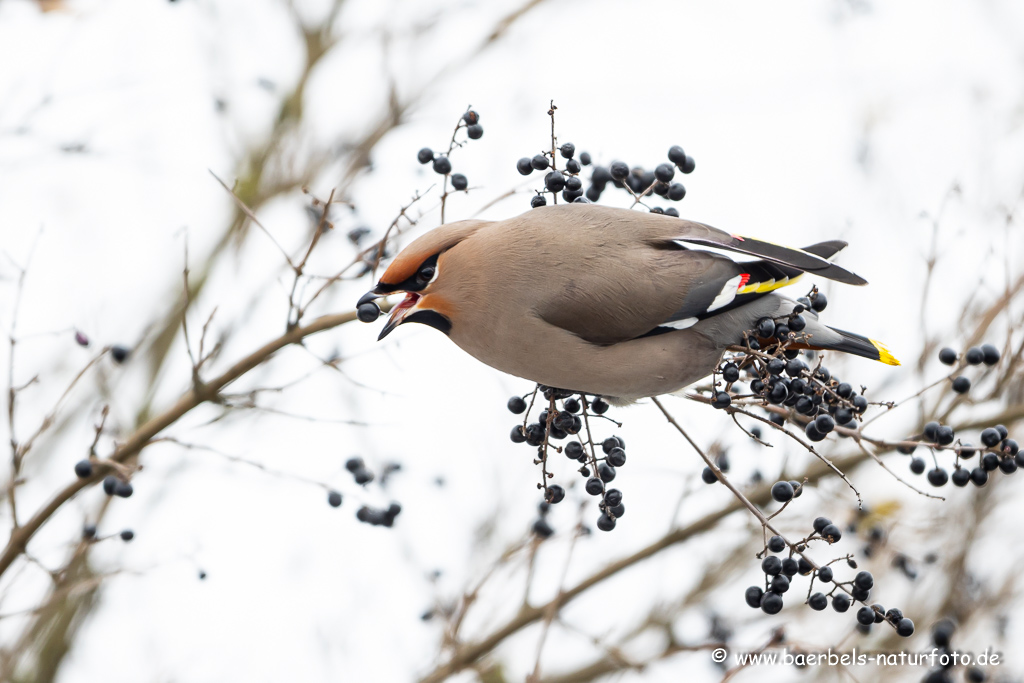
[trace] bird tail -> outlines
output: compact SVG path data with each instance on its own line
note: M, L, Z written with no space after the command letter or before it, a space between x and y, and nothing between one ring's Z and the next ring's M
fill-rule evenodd
M879 361L888 365L898 366L900 363L883 344L870 338L834 328L827 328L839 335L840 339L836 341L831 341L821 344L817 339L812 342L815 348L819 348L839 351L866 358Z
M839 341L828 343L819 348L834 350L852 354L894 366L899 366L900 362L891 354L884 344L870 338L834 328L827 328L840 336ZM837 253L848 245L845 241L833 240L815 244L803 248L804 251L829 260Z

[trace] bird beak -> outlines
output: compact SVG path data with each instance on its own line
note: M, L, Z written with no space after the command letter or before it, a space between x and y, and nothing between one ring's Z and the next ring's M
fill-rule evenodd
M404 299L394 307L391 313L390 318L378 337L379 342L398 326L404 322L407 317L413 312L421 296L417 293L411 292L407 292Z
M363 304L372 302L379 298L382 298L387 295L378 292L376 288L373 290L371 290L364 294L357 302L356 307L362 306Z

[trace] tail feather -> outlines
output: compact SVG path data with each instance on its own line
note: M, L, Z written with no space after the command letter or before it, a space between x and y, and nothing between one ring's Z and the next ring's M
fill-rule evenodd
M810 253L825 259L829 260L849 244L841 240L831 240L811 245L803 248L803 251Z
M834 328L828 328L840 335L841 340L837 342L831 342L821 348L844 352L870 359L879 361L888 365L897 366L901 364L888 350L882 343L866 337Z

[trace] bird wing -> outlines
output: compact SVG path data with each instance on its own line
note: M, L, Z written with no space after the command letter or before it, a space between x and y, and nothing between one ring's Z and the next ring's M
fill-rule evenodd
M856 285L864 285L868 282L858 275L832 263L812 250L787 247L761 240L731 234L704 224L684 220L677 235L668 238L682 246L694 245L717 248L757 257L776 264L793 268L847 284ZM835 240L821 245L840 245L840 249L846 246L845 242Z
M534 312L546 322L569 331L592 343L611 344L652 334L689 327L700 320L731 310L797 280L804 271L850 283L863 283L863 279L826 260L847 245L840 241L824 242L801 250L731 235L705 225L657 215L606 209L600 212L575 213L561 223L556 238L547 232L550 249L579 253L578 261L558 269L546 292L534 306ZM704 246L760 256L761 260L739 263L723 255L699 248Z

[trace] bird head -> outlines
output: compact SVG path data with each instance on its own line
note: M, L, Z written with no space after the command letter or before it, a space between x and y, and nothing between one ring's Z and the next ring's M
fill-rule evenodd
M360 299L360 303L391 294L405 293L404 299L393 307L389 320L377 339L381 340L398 326L406 322L422 323L448 334L452 327L463 282L459 276L461 259L456 248L486 223L473 220L444 225L425 234L403 249L385 271L375 287Z

